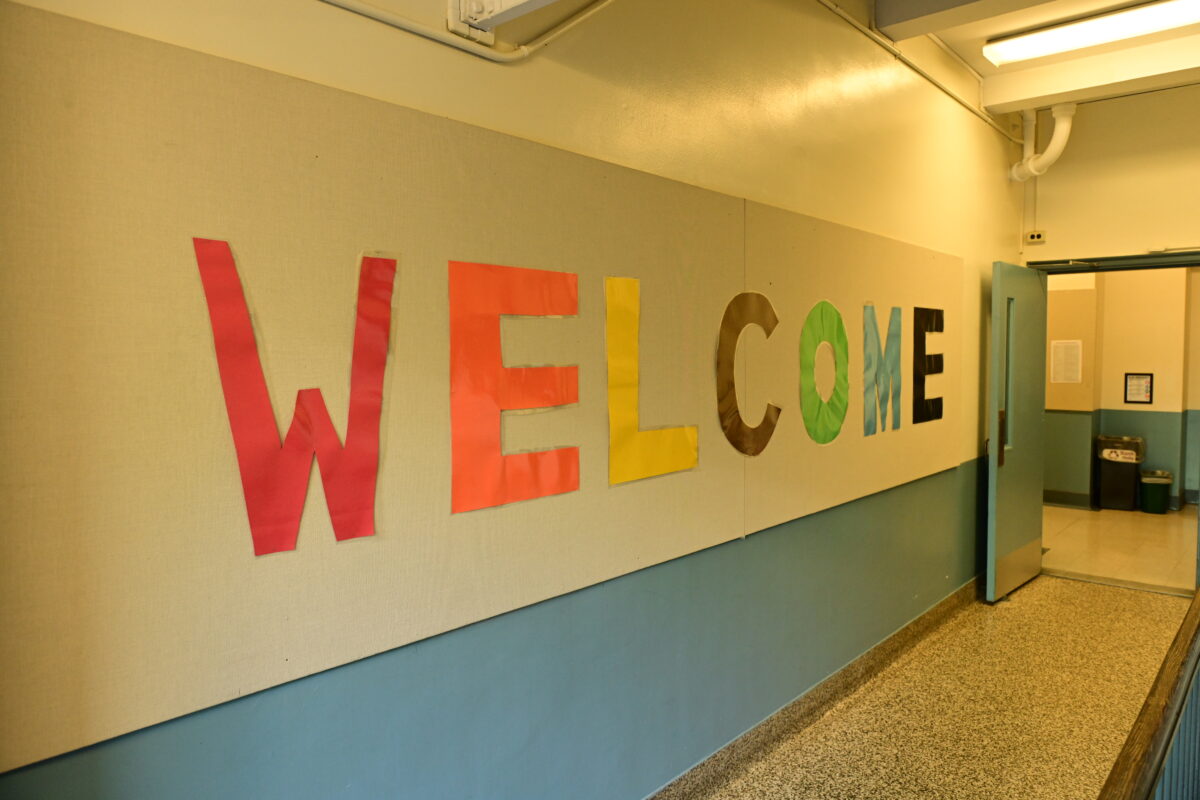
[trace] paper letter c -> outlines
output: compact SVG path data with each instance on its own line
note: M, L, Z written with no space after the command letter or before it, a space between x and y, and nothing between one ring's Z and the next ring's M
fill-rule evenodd
M728 441L740 452L749 456L756 456L764 450L773 434L781 412L778 406L768 404L761 422L755 428L747 425L741 415L737 403L734 365L738 340L743 329L752 323L761 327L769 339L778 323L778 318L768 298L759 293L745 292L734 297L726 307L720 327L716 359L716 384L720 425Z

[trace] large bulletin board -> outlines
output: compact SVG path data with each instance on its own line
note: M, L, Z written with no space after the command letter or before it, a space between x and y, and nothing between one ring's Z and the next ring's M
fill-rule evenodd
M647 567L955 465L961 272L959 259L272 73L13 5L0 3L0 107L0 237L3 382L0 387L5 528L0 539L0 770L9 769ZM315 465L294 548L256 556L193 237L229 243L275 419L285 432L300 390L318 388L339 436L346 433L360 263L364 256L396 263L379 426L374 535L336 541ZM578 489L474 510L452 513L450 286L451 262L569 273L576 292L577 313L500 318L503 366L577 365L577 399L560 407L505 412L499 423L504 453L578 447ZM928 392L941 398L940 417L914 425L906 385L901 426L863 435L863 304L874 304L884 338L892 306L901 309L900 374L911 374L915 306L942 310L945 332L928 336L928 351L944 355L943 374L929 377ZM819 300L837 307L847 332L848 407L838 436L817 445L803 426L798 346L805 320ZM738 403L750 425L768 402L780 407L777 431L759 456L732 447L719 421L714 366L721 323L729 301L745 291L763 294L780 315L771 337L750 325L737 342ZM688 467L640 478L612 473L611 432L629 419L612 416L614 366L635 367L636 385L617 388L637 401L636 432L679 428L670 445L693 453ZM820 397L831 357L819 346L813 376ZM636 318L636 337L615 337L614 326Z

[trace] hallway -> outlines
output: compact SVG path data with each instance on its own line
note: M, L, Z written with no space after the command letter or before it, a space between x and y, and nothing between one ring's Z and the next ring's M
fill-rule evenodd
M1183 598L1042 576L995 606L973 602L809 727L785 737L755 762L730 770L719 785L692 796L706 800L743 800L747 798L846 800L917 798L1089 800L1097 795L1134 720L1189 603Z
M0 800L645 800L691 778L686 798L1094 798L1164 655L1172 716L1144 703L1147 739L1163 743L1187 709L1196 723L1175 754L1200 752L1200 603L1187 604L1197 532L1150 534L1147 514L1114 555L1102 553L1109 515L1052 514L1046 564L1071 576L1039 574L1044 501L1087 508L1093 486L1128 489L1142 469L1172 473L1169 498L1196 499L1200 474L1200 16L1171 29L1015 60L1010 46L1087 29L1133 34L1155 7L1200 11L1200 0L305 0L0 0L0 315L0 440L8 457L0 478ZM1097 436L1141 438L1133 456L1097 465ZM1161 748L1117 776L1167 775ZM1091 556L1138 568L1116 586Z

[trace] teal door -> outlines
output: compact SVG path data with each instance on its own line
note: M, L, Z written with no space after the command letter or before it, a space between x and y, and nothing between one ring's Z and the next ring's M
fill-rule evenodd
M988 422L988 498L986 600L995 602L1035 576L1041 571L1042 541L1043 433L1046 336L1046 274L1040 271L996 261L993 267L992 298L991 357Z

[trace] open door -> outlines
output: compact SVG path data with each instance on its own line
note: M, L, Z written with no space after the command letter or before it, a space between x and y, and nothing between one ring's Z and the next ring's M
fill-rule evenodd
M991 349L988 432L988 521L987 530L986 599L993 603L1040 573L1042 548L1043 436L1047 297L1045 272L996 261L993 267Z

